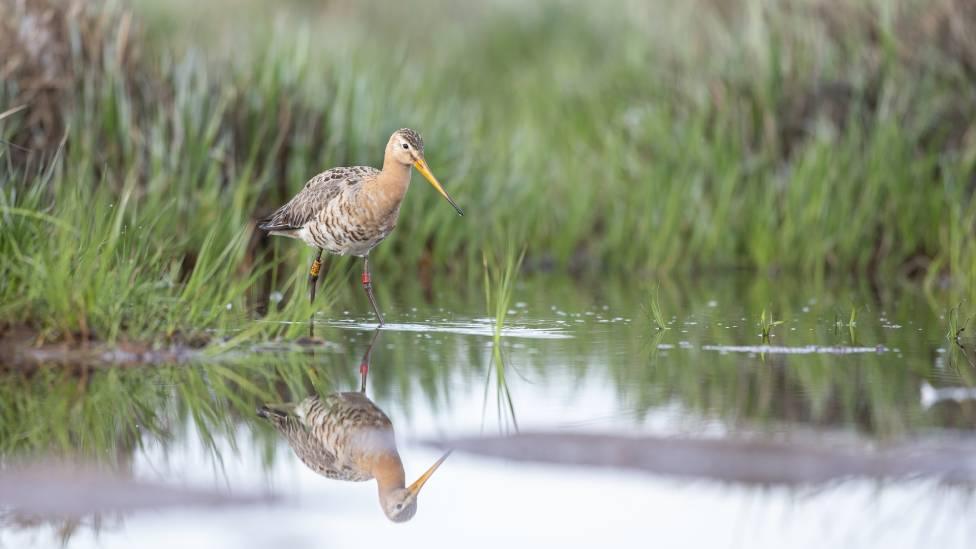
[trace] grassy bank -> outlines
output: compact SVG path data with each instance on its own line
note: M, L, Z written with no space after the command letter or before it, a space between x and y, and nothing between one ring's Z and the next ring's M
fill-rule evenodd
M974 180L976 99L976 12L963 0L876 2L794 0L790 2L621 3L604 10L580 2L550 1L534 7L486 0L463 11L436 0L412 8L379 2L287 3L272 15L261 3L174 3L140 0L131 7L50 0L2 6L0 110L26 105L0 122L0 314L0 320L32 323L46 339L178 336L194 330L238 326L254 312L293 319L312 313L301 298L310 252L291 242L271 242L253 234L253 220L283 202L312 175L332 165L377 164L390 131L411 126L424 134L430 165L469 214L462 220L420 184L407 198L397 232L373 254L378 282L449 275L473 284L479 281L484 250L509 241L526 248L525 269L643 274L736 268L791 272L817 280L834 273L907 274L965 289L976 268ZM339 260L331 288L353 265ZM285 294L281 304L268 300L273 291Z

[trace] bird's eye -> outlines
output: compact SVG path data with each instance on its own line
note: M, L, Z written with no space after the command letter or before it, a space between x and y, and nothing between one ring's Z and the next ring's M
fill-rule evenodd
M397 504L396 507L397 510L401 510L403 508L403 504L401 503L399 504ZM406 145L405 146L406 148Z
M402 146L403 149L409 149L409 145L407 143L403 143Z

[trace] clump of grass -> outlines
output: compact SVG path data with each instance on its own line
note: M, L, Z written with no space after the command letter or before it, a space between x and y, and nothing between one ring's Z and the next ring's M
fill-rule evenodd
M839 311L835 311L834 327L835 331L843 328L847 328L851 343L854 344L856 340L855 335L855 329L857 325L857 309L852 305L848 316L846 320L843 319Z
M514 406L506 375L507 367L501 341L502 333L514 289L514 285L524 257L524 249L516 255L511 248L499 258L485 250L483 254L485 303L487 312L494 315L493 332L492 359L488 369L489 380L493 370L495 374L496 396L496 407L499 415L500 427L504 428L503 418L507 417L515 431L518 432L518 424ZM485 394L485 405L487 405L487 393L490 385L486 379Z
M849 332L851 343L854 344L855 342L855 329L857 324L856 320L857 316L857 309L852 304L849 318L847 324Z
M664 316L659 297L659 285L654 287L654 290L650 296L647 308L650 314L651 319L657 330L662 331L670 329Z
M773 313L767 313L767 309L763 309L761 313L759 324L761 331L760 336L764 342L769 342L773 328L778 325L783 324L783 320L774 320Z
M37 327L40 341L145 339L167 341L232 329L238 334L232 341L293 331L284 324L264 323L236 332L252 317L266 278L274 291L302 294L300 266L283 276L267 258L267 240L252 237L251 221L267 194L288 192L272 185L298 157L286 158L280 151L291 143L283 135L304 135L313 117L294 113L287 98L290 81L272 72L286 73L286 54L255 76L266 85L264 96L244 97L210 83L215 73L191 56L166 67L131 66L130 14L109 3L95 7L79 1L30 0L0 7L18 13L14 19L0 17L0 26L27 25L13 34L0 31L0 57L7 59L0 83L0 105L28 100L27 109L8 108L0 118L0 138L15 146L6 151L0 144L0 173L0 250L8 260L0 264L0 320ZM267 320L307 318L313 309L298 299L267 313ZM292 122L277 128L252 114L273 109ZM44 84L43 75L57 73L57 86ZM327 310L329 295L322 295L315 307ZM285 257L300 257L300 247L292 247ZM59 148L50 153L52 139ZM45 94L58 93L48 102Z
M960 341L963 333L967 327L971 317L966 317L964 321L961 321L962 309L962 303L958 303L955 307L950 308L945 314L947 330L945 336L946 341L950 343L955 343L961 345Z
M525 248L517 253L513 252L514 244L510 242L509 250L499 256L485 250L482 255L483 275L486 311L494 316L494 336L496 343L500 339L514 290L514 286L525 255Z

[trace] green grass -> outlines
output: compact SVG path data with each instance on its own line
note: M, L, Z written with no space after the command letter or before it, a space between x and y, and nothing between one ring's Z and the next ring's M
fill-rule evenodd
M954 343L958 344L962 335L968 326L971 317L962 318L962 302L947 311L944 315L947 329L945 336L946 341L952 347Z
M856 341L855 332L857 324L857 311L856 307L852 306L851 307L850 315L847 322L847 327L849 332L850 340L851 344L854 345Z
M834 312L834 319L833 323L836 329L839 330L845 328L847 329L851 344L854 345L856 341L857 309L855 306L851 305L849 314L847 315L846 319L839 310Z
M269 275L271 263L246 270L249 231L222 224L201 230L202 240L192 255L192 267L187 267L188 257L166 253L191 238L167 218L174 206L160 199L135 199L136 187L130 182L123 184L119 194L79 178L70 179L59 170L40 180L23 195L12 193L0 195L0 212L5 229L0 236L0 251L7 259L0 268L5 298L0 306L0 319L43 319L39 326L41 340L58 340L181 339L206 328L221 330L241 328L255 304L248 297L260 280ZM268 312L267 319L292 319L312 314L306 300L290 300L286 309ZM297 271L280 283L281 289L303 293L305 282ZM263 324L266 335L272 335L271 324ZM327 307L327 297L322 297L318 305Z
M516 255L510 242L508 252L500 254L485 252L483 256L485 303L487 313L493 316L493 329L491 361L488 367L488 378L485 385L484 407L487 407L491 377L494 373L496 392L496 408L501 431L510 425L517 433L519 428L514 405L507 378L511 371L506 360L502 339L506 319L508 315L517 277L524 258L524 250Z
M776 326L783 324L783 320L774 320L773 313L767 313L767 309L763 309L761 313L759 323L760 331L760 335L764 343L768 343L771 337L772 329Z
M650 298L649 304L647 307L652 321L657 330L662 331L670 329L663 313L659 297L660 287L656 286L653 293Z
M795 272L812 281L835 275L920 275L933 288L945 279L960 292L976 292L968 282L976 273L976 202L972 194L976 145L964 121L976 118L976 80L967 68L971 52L915 20L944 17L976 31L976 21L910 0L835 3L829 12L813 10L808 0L748 2L733 16L706 2L689 9L672 3L622 2L611 11L580 2L549 1L527 7L483 1L468 18L432 0L406 11L373 2L358 3L356 9L324 11L293 1L270 17L266 6L242 3L225 27L195 13L213 7L136 1L136 31L123 35L114 24L68 47L63 70L71 80L41 114L33 106L15 113L32 81L19 73L0 84L0 139L33 151L0 145L0 321L31 323L48 339L165 337L202 329L239 329L265 307L269 291L285 292L283 307L270 307L271 318L304 318L313 310L300 302L311 251L294 242L271 242L254 236L253 220L283 202L313 174L333 165L378 164L387 135L403 125L423 133L430 165L468 214L462 219L419 181L404 203L397 231L371 255L378 280L393 286L407 283L424 264L437 275L476 282L485 249L498 249L500 228L524 247L528 271L655 274L743 268L759 272ZM93 8L93 20L120 18L116 4ZM301 330L267 322L247 335L266 337L268 331ZM64 24L79 36L92 31L80 16ZM48 132L37 121L42 113L64 122ZM338 261L331 293L350 264ZM400 24L423 14L424 25Z

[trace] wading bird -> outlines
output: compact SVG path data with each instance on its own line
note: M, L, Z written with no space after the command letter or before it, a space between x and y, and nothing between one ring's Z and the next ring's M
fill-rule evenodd
M258 416L268 419L287 440L295 453L309 468L328 478L350 481L365 481L376 478L380 504L387 517L394 522L405 522L416 514L418 493L426 482L451 453L447 452L413 483L406 487L404 470L396 445L392 423L385 413L366 397L365 390L371 352L378 335L378 329L374 334L360 365L361 380L360 391L335 393L324 397L311 396L296 404L267 404L258 409Z
M334 168L319 174L308 181L303 189L286 204L258 223L258 227L270 234L299 239L319 251L309 270L310 302L314 300L323 251L338 255L351 255L363 258L362 284L381 327L384 322L373 293L368 263L368 253L392 232L397 221L401 204L409 185L412 167L416 168L439 193L463 216L462 211L444 189L430 170L425 160L423 139L416 131L404 128L394 132L387 143L382 170L363 166Z

